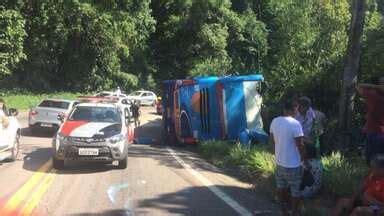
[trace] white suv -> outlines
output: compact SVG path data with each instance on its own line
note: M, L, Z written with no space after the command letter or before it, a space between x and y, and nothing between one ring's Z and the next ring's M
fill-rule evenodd
M53 164L54 168L59 169L63 168L65 160L88 161L119 161L118 167L124 170L127 166L128 146L133 140L133 129L130 125L129 121L122 115L122 112L116 104L110 103L102 103L98 102L92 103L88 102L78 104L64 121L53 140Z
M156 94L150 91L135 91L127 96L129 100L133 101L136 100L140 101L140 105L150 105L154 106L155 105L157 101L157 97Z
M93 96L102 97L108 97L112 96L117 97L125 97L123 98L127 97L127 95L123 93L120 93L116 91L115 92L111 91L102 91L97 93Z

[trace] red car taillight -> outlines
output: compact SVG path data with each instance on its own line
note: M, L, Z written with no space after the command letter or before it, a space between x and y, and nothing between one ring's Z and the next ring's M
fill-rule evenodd
M29 114L32 116L37 115L39 113L37 111L33 110L32 111L31 110Z

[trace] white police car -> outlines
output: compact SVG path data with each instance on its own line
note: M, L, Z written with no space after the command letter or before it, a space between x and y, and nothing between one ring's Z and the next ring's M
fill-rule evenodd
M63 123L60 127L56 135L53 139L53 164L54 168L59 169L64 168L65 160L88 161L118 161L118 167L124 170L127 166L128 146L133 140L133 129L121 110L117 105L110 101L103 100L98 97L88 97L88 101L77 105L66 119L63 119Z

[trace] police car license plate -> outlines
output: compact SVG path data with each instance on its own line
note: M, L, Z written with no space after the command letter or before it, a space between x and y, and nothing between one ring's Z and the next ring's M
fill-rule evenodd
M99 149L97 148L79 148L79 155L84 156L95 156L99 155Z

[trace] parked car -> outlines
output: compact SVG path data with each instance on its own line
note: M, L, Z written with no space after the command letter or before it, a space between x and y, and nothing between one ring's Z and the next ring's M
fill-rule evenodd
M46 99L41 101L38 106L30 110L29 115L29 127L32 133L36 133L43 130L57 130L60 126L62 122L58 119L58 115L62 115L65 116L69 114L72 109L78 102L72 100L50 99Z
M128 96L122 92L116 91L102 91L97 93L93 96L102 97L114 96L127 98L126 97Z
M57 169L64 168L66 160L85 161L108 161L106 162L118 161L118 167L124 170L127 166L128 146L133 140L133 129L128 121L123 117L120 109L115 103L107 103L104 99L101 103L96 101L81 103L76 106L67 118L63 119L63 123L53 139L53 167Z
M152 105L152 106L156 105L157 98L156 94L150 91L135 91L127 96L128 99L132 101L137 100L140 102L140 105Z
M21 129L20 125L16 117L18 113L16 109L10 109L5 112L7 120L9 123L7 127L4 127L1 123L0 126L0 161L4 160L8 160L13 161L16 159L19 152Z
M127 97L126 95L121 93L109 91L103 91L94 95L94 97L98 97L109 98L111 99L120 107L122 112L123 112L124 116L130 119L132 115L132 112L130 108L132 103ZM96 100L99 98L95 98Z

